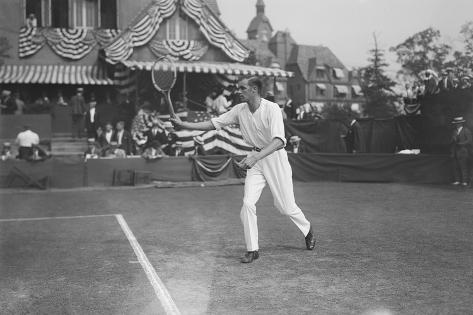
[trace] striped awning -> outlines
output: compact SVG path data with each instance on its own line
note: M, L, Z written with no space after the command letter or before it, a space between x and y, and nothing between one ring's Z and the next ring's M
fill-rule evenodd
M193 62L179 61L174 63L178 72L199 73L225 74L246 76L253 75L272 77L292 77L293 73L279 69L236 63L210 62ZM151 70L155 62L126 60L122 62L125 66L133 70ZM168 64L164 62L157 64L160 69L168 69Z
M113 80L107 77L105 70L103 68L93 65L17 65L5 64L0 66L0 83L5 84L68 84L75 85L79 84L88 85L114 85Z

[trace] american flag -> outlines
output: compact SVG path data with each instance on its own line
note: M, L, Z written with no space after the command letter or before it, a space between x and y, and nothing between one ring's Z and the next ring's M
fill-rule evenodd
M182 150L186 156L195 154L195 141L202 143L204 150L208 152L213 150L220 149L229 153L239 155L245 155L252 150L252 147L244 141L240 130L236 124L231 126L228 126L218 131L216 130L206 131L184 130L180 130L176 132L178 139L176 140L182 142ZM189 111L187 115L187 121L192 122L200 122L210 120L211 118L217 116L201 111Z

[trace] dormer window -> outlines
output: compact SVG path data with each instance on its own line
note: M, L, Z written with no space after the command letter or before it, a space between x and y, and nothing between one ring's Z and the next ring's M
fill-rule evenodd
M171 40L187 40L188 38L188 26L187 17L183 17L178 15L179 14L176 14L167 20L166 25L166 39Z

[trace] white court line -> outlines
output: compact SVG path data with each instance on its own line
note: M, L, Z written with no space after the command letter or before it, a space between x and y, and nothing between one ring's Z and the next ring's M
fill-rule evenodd
M51 217L21 218L4 219L0 219L0 222L10 222L31 221L51 220L62 219L74 219L91 218L100 217L117 216L114 214L106 214L102 215L93 215L73 216L67 216Z
M132 247L151 284L166 313L170 315L179 315L180 312L170 294L161 280L157 274L154 268L149 261L146 255L143 251L141 247L136 238L121 214L116 214L115 216Z

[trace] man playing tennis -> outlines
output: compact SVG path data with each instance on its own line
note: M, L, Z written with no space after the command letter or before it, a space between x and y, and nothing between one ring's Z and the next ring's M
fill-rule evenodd
M297 226L305 237L306 248L311 251L315 246L315 239L310 222L306 219L300 208L296 205L293 191L292 172L286 152L283 148L286 144L282 114L278 105L262 98L262 81L255 77L243 80L239 84L239 90L246 101L235 106L229 111L209 121L195 123L183 122L176 116L170 119L174 124L186 129L205 130L220 129L229 124L239 124L244 140L254 147L253 151L239 163L240 167L247 170L247 174L245 182L243 204L240 215L243 225L247 252L241 260L242 263L250 263L259 257L257 218L255 205L267 183L272 193L275 205L281 213L288 216Z

